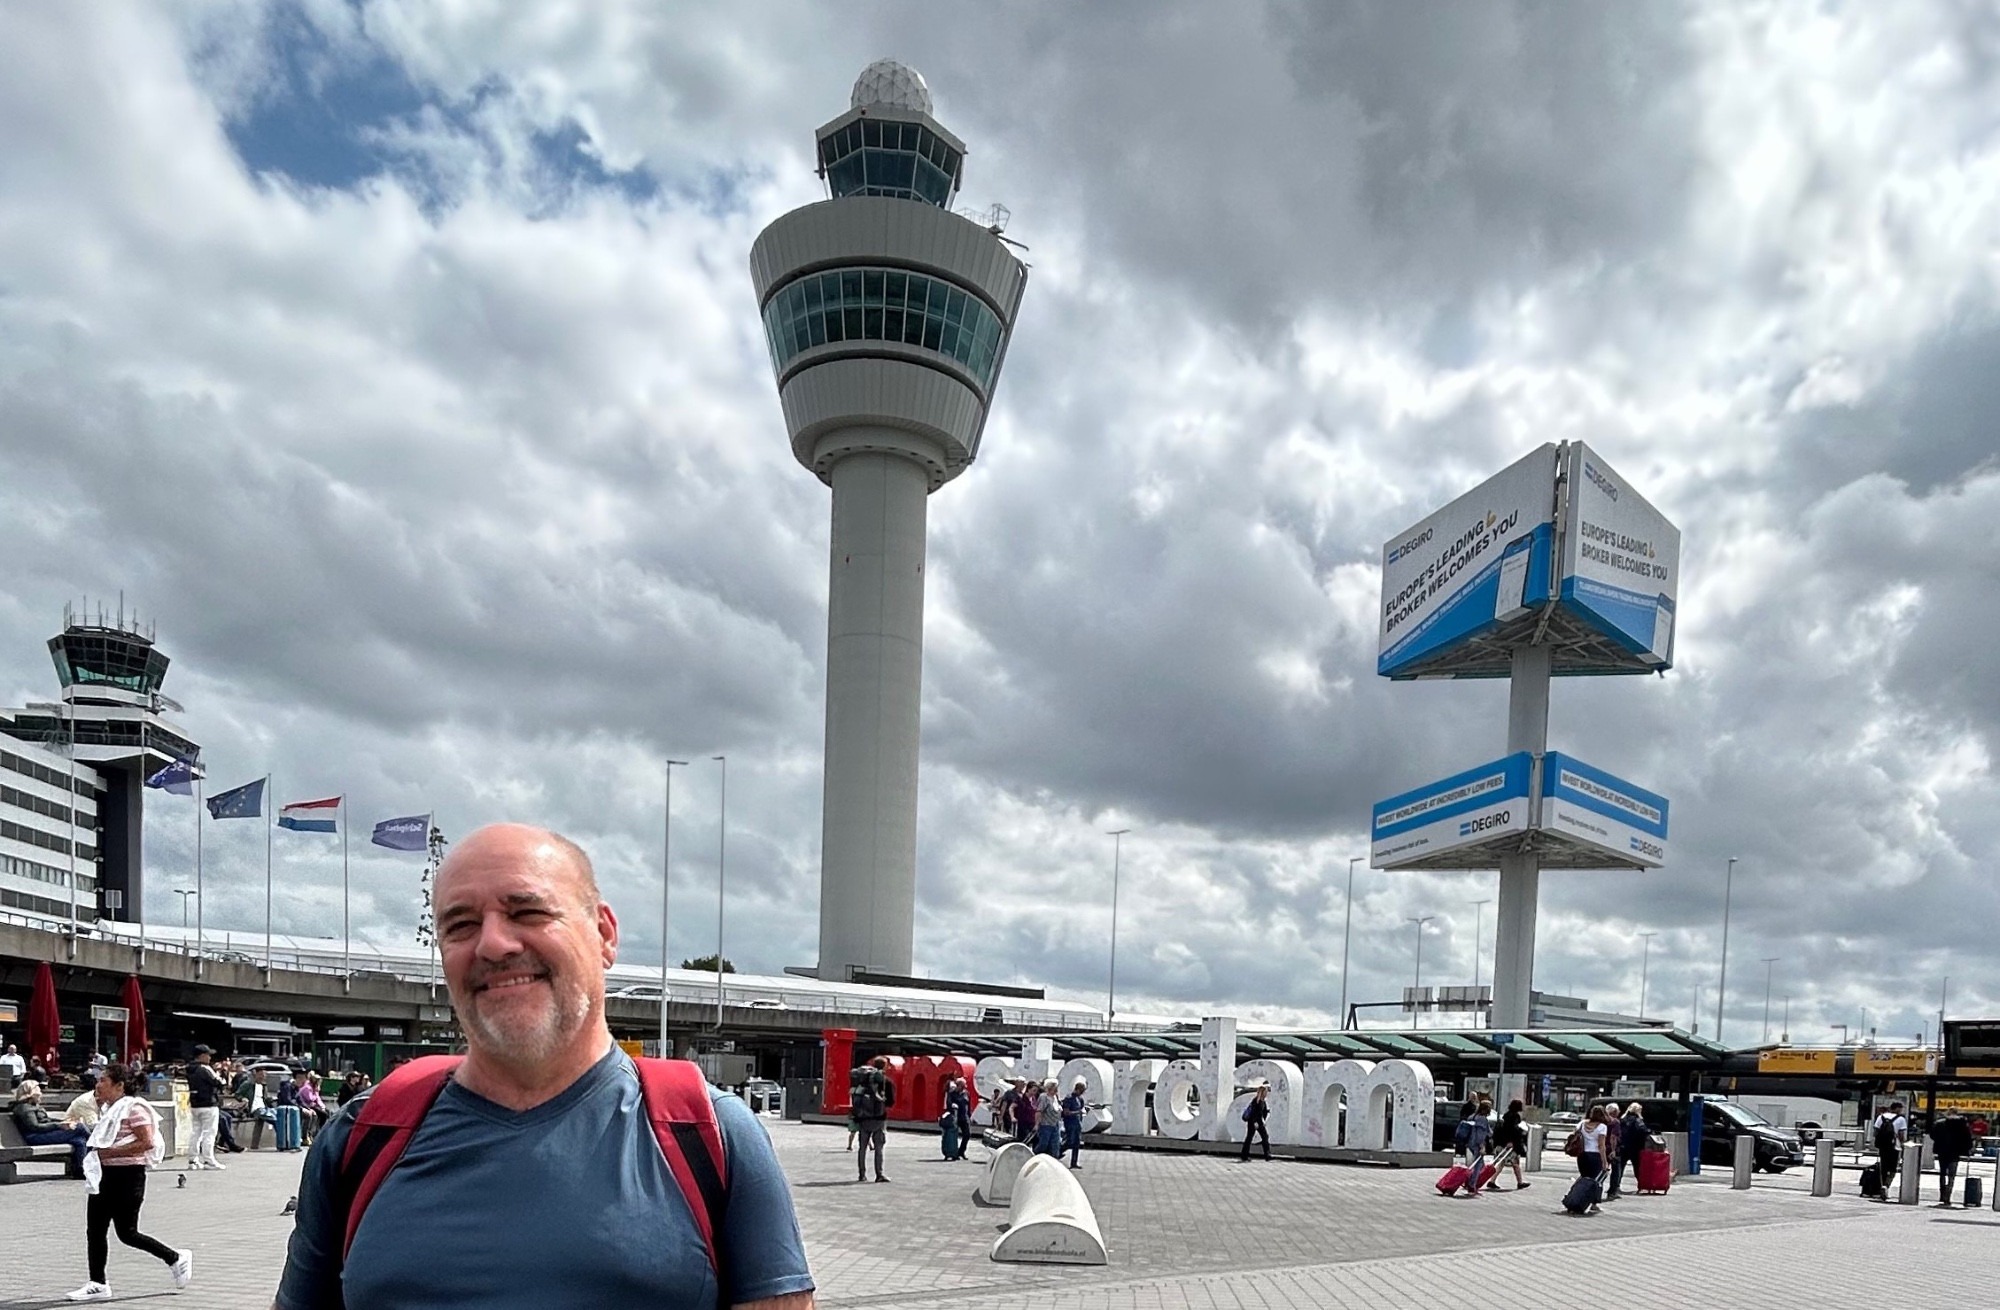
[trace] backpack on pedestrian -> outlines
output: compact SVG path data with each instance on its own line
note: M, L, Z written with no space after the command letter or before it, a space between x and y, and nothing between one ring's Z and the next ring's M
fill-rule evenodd
M855 1119L863 1121L885 1119L889 1103L889 1096L885 1096L885 1082L872 1072L858 1080L851 1089L851 1104Z

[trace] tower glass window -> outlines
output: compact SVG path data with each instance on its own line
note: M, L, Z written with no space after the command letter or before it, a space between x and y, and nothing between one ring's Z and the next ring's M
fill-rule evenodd
M804 275L779 289L765 306L764 320L774 363L779 372L800 352L818 345L848 341L895 342L949 356L969 371L982 389L991 390L1003 332L999 318L983 300L937 277L902 270L867 268Z
M868 118L857 120L819 140L820 168L826 177L833 198L860 195L886 196L916 200L946 209L961 180L962 155L925 126L915 123L901 123Z

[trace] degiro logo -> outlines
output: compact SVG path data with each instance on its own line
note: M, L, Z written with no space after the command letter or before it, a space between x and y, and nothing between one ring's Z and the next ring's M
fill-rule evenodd
M1664 853L1662 846L1633 836L1630 840L1630 850L1654 858L1662 858Z
M1426 529L1421 533L1397 545L1390 550L1386 562L1392 564L1398 561L1401 557L1431 540L1435 531L1435 527Z
M1460 823L1459 833L1460 837L1472 835L1505 826L1510 818L1510 810L1503 808Z
M1585 477L1596 486L1612 501L1617 501L1620 493L1618 487L1607 478L1586 460L1583 465Z

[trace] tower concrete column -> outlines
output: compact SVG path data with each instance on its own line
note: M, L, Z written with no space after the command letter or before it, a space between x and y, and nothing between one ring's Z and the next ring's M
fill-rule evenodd
M831 468L832 510L829 593L820 948L824 976L837 977L829 965L908 975L912 966L925 553L929 475L922 465L894 453L856 453L843 456Z
M1491 1027L1503 1031L1518 1030L1529 1026L1541 854L1532 850L1501 857ZM1507 751L1511 754L1525 751L1536 757L1537 765L1531 772L1530 814L1538 815L1540 802L1540 761L1546 750L1552 651L1546 644L1516 647L1512 653Z

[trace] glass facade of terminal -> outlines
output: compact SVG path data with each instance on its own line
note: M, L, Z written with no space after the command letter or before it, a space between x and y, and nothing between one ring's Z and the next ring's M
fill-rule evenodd
M982 389L990 391L1000 352L1002 330L999 318L983 300L942 279L895 269L860 268L805 275L778 290L766 305L764 318L774 362L780 373L795 355L811 347L846 341L896 342L949 356L967 369Z
M959 185L962 155L921 124L889 122L863 118L820 140L820 165L835 199L851 195L892 196L946 207Z

